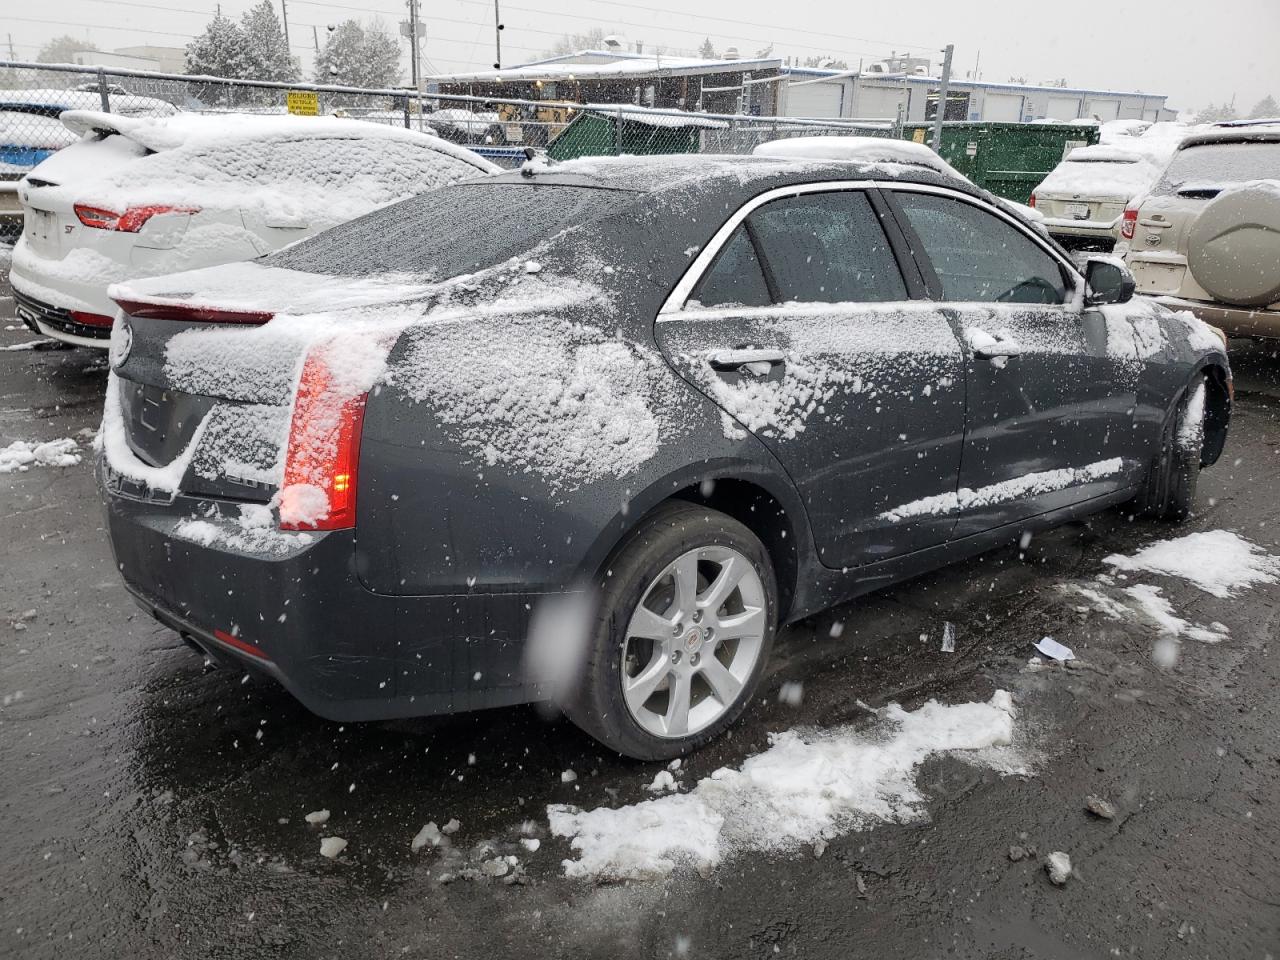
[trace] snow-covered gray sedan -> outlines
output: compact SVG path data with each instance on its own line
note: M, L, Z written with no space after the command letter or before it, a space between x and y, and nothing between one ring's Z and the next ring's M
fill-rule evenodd
M1197 319L1133 297L1133 279L1113 260L1093 259L1082 274L1054 243L969 184L895 154L853 162L696 156L578 160L445 187L370 214L260 260L115 286L124 319L115 326L99 471L118 568L141 605L211 656L275 677L317 714L345 720L424 715L557 697L570 718L612 748L634 757L670 757L696 748L724 730L751 702L779 625L1053 524L1115 506L1175 519L1191 510L1198 469L1217 460L1227 435L1232 383L1222 338Z

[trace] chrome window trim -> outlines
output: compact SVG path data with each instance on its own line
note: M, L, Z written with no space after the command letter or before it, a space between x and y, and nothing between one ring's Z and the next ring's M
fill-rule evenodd
M656 319L682 312L691 293L737 227L756 209L773 200L810 193L876 189L887 192L900 191L937 194L968 203L1000 218L1035 244L1066 269L1074 282L1066 302L1050 306L1069 308L1077 301L1084 282L1083 276L1078 269L1028 226L1011 213L981 199L951 188L926 184L863 179L808 182L775 188L749 199L725 221L688 267L661 306ZM957 303L961 301L932 301L937 304Z
M775 199L811 193L875 189L880 183L872 180L837 180L802 183L772 189L756 196L747 201L727 219L693 260L664 302L658 313L659 321L665 315L681 312L693 290L729 238L746 217L757 208Z

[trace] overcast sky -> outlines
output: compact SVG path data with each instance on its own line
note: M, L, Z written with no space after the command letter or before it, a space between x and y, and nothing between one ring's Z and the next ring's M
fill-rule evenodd
M563 35L596 27L676 53L693 50L708 36L719 50L734 44L747 57L773 44L773 55L798 57L832 55L856 65L903 49L938 59L936 51L950 41L956 45L955 68L962 78L978 64L982 79L1001 82L1020 76L1033 83L1064 78L1073 86L1168 94L1170 106L1189 110L1232 99L1243 112L1267 93L1280 99L1280 0L945 0L907 0L890 3L861 0L652 0L514 0L503 4L504 65L535 58ZM11 40L19 59L33 58L42 42L68 31L105 50L139 44L182 46L211 16L216 4L209 0L1 0L0 45ZM493 0L425 0L421 8L428 31L424 52L431 65L442 72L491 67L493 60ZM407 13L403 0L346 0L332 4L306 0L287 0L293 49L310 72L313 26L323 42L324 26L344 19L380 17L391 29ZM222 0L223 12L237 17L252 0Z

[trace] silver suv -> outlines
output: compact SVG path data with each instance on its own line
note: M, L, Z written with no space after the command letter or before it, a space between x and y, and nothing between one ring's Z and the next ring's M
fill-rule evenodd
M1117 253L1124 256L1136 280L1138 292L1152 296L1176 309L1186 309L1233 335L1280 338L1280 124L1226 127L1189 138L1178 148L1158 183L1125 211Z

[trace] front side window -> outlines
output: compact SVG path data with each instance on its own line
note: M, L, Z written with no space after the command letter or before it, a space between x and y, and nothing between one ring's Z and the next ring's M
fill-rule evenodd
M946 301L1063 304L1068 296L1063 269L1057 260L1023 234L998 216L970 203L944 196L903 191L894 193L910 226L917 236L941 286L941 296Z

